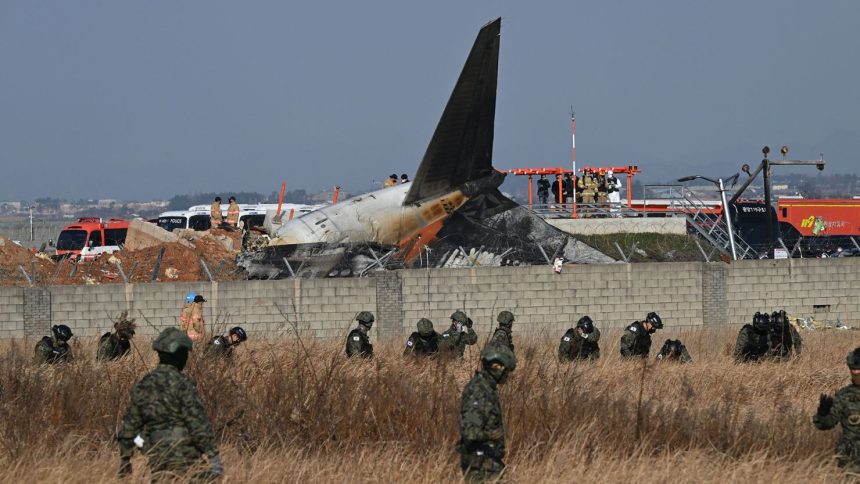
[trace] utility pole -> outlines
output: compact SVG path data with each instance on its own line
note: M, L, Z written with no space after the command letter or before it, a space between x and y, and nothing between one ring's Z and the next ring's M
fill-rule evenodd
M34 240L34 227L33 220L34 222L33 215L33 208L31 204L28 208L29 210L29 217L30 237L30 241L33 242Z

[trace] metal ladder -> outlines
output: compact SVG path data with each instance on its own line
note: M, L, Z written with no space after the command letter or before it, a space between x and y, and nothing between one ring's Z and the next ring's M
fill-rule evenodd
M678 201L679 205L676 210L684 214L689 225L695 229L698 234L726 256L731 257L730 239L727 226L721 214L709 213L703 209L710 208L701 199L688 189L684 188L681 191L681 197ZM758 258L758 254L747 242L742 239L738 233L734 233L735 246L738 258L743 259L747 258L752 259ZM724 210L729 209L724 206Z

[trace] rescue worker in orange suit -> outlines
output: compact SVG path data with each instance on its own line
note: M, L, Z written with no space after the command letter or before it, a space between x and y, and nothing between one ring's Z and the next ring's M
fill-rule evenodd
M186 296L184 304L180 311L179 320L179 324L180 328L183 332L187 333L188 328L190 323L191 309L194 299L198 295L194 292L189 292Z
M215 228L219 227L223 223L223 218L221 208L221 202L222 200L220 196L216 196L210 208L210 227Z
M228 226L234 228L238 227L239 215L240 210L235 198L231 196L229 199L229 205L227 213L227 217L226 222Z
M205 334L205 321L203 317L203 303L207 301L201 295L194 293L189 293L186 297L186 305L183 309L180 316L180 327L193 342L203 341ZM187 302L191 299L190 303Z
M395 186L398 184L398 179L396 174L391 174L388 179L385 180L383 184L384 188Z

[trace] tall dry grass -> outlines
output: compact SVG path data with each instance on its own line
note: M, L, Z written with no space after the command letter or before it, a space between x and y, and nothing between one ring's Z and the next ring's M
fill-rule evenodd
M515 333L519 367L502 391L508 447L508 476L518 482L600 481L763 482L834 482L844 476L831 462L837 431L819 432L809 423L820 392L832 392L848 382L844 357L857 343L856 332L804 333L804 355L791 362L736 365L730 357L736 329L663 331L654 340L680 336L696 361L687 365L649 363L643 374L642 364L618 358L619 331L604 331L601 361L561 365L555 358L559 335ZM297 341L286 334L243 344L232 363L213 362L193 356L188 367L212 420L225 463L227 481L294 482L454 482L458 480L457 419L460 392L478 363L478 349L469 349L463 362L407 361L401 358L402 343L377 344L378 357L371 361L346 361L341 341ZM76 363L59 367L35 367L30 364L33 341L4 343L0 373L0 481L89 482L114 480L118 451L112 437L123 414L130 386L157 361L146 340L140 339L133 357L122 362L95 364L95 340L75 341ZM145 460L136 457L134 482L146 481ZM642 405L637 403L642 384Z

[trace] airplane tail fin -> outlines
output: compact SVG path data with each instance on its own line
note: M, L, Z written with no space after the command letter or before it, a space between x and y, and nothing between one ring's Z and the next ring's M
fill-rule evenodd
M443 194L467 182L488 176L493 174L492 157L499 49L499 39L501 19L497 18L486 25L480 30L431 140L403 204L412 204Z

